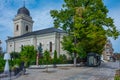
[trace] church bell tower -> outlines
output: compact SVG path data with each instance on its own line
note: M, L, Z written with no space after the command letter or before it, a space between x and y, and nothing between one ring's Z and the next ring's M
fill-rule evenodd
M14 37L19 36L20 36L29 32L32 32L33 26L33 24L34 20L33 22L31 15L30 17L30 13L28 9L24 6L20 8L19 8L17 12L17 14L13 20L14 24Z

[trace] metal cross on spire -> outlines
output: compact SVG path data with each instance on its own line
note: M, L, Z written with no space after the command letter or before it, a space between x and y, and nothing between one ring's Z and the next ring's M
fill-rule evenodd
M25 0L23 0L23 5L25 8Z

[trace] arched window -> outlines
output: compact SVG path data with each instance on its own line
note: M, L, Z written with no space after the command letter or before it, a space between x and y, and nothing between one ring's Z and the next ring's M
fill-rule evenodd
M18 31L19 30L19 26L17 25L16 27L16 31Z
M28 25L26 25L26 31L30 30L29 29Z
M9 46L12 47L12 45Z
M51 53L52 51L52 42L48 43L50 44L50 49L49 49Z

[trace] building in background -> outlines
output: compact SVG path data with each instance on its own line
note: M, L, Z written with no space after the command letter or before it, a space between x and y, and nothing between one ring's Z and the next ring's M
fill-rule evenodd
M52 57L53 55L54 50L56 50L58 54L58 56L61 54L65 54L65 51L63 51L61 43L63 35L67 34L62 30L54 28L53 27L41 30L35 31L33 31L33 25L34 21L33 21L29 11L24 5L23 7L19 8L17 12L17 14L13 20L14 24L14 37L9 37L6 41L7 47L7 51L8 53L15 52L19 52L21 51L21 47L27 45L34 45L34 46L37 50L40 43L42 45L43 53L46 50L50 51Z
M103 60L105 60L110 61L113 56L113 53L114 49L112 48L112 44L109 39L108 41L107 39L107 42L104 47L103 54Z

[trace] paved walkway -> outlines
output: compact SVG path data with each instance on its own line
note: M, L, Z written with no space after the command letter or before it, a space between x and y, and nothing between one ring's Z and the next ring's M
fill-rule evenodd
M115 74L115 70L119 68L119 66L118 62L108 62L106 63L101 63L103 64L99 67L65 67L49 68L47 73L46 70L47 69L27 69L27 74L25 75L23 75L13 80L114 80L113 78Z

